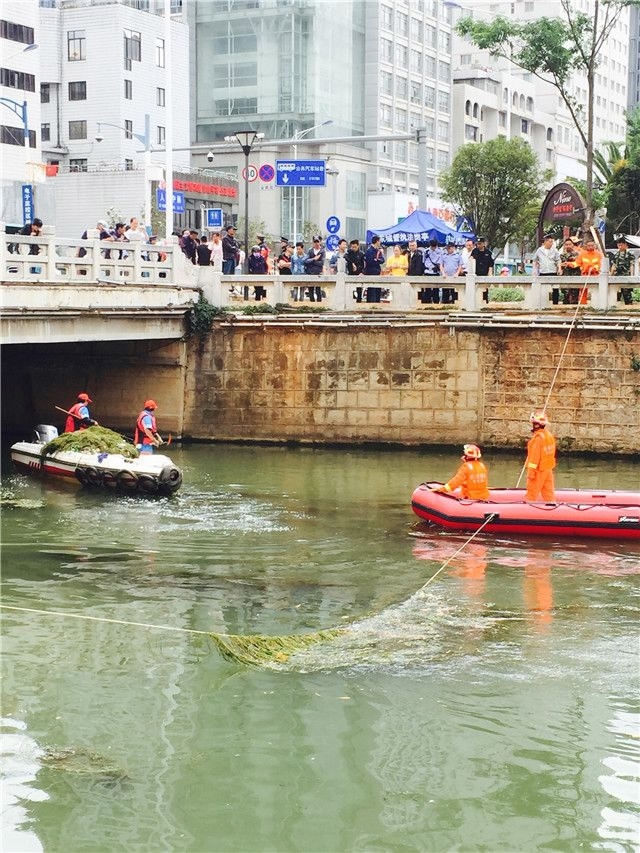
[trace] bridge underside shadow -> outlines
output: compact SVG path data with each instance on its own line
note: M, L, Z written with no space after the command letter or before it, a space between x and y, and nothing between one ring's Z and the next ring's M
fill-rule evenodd
M6 345L2 348L1 375L2 435L7 439L31 437L34 424L42 423L55 424L61 431L66 417L54 407L59 406L67 409L74 403L79 392L86 391L92 397L91 414L102 425L131 435L138 415L145 400L151 398L158 402L158 422L163 432L182 433L186 360L185 342L173 340L152 340L148 341L110 341L50 344L24 344Z

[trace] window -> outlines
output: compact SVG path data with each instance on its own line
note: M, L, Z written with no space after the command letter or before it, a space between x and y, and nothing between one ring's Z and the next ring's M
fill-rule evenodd
M407 143L403 141L404 142L395 142L395 160L399 162L406 163L407 159Z
M547 141L549 142L553 142L553 129L551 128L547 128L546 135Z
M256 52L257 46L257 39L252 21L245 18L238 18L221 25L212 41L212 55L217 56L231 54Z
M435 89L430 86L425 86L425 92L424 103L426 107L433 108L435 107Z
M410 67L412 71L418 73L422 74L422 52L418 50L411 49L410 54Z
M87 172L88 168L88 160L85 158L72 158L69 162L69 172Z
M20 146L24 146L25 141L24 130L22 127L7 126L1 125L0 128L0 143ZM35 131L29 131L29 147L35 147L36 143L36 136Z
M133 139L133 124L132 120L125 120L124 123L125 135L125 139Z
M426 118L424 122L427 137L433 140L435 133L435 123L433 118Z
M380 85L381 93L384 94L391 95L392 93L393 78L392 74L386 71L380 71Z
M125 162L125 171L132 171L134 167L133 160L131 159L125 159L124 164Z
M396 65L401 68L406 69L408 61L408 47L398 44L396 44L395 56L396 58Z
M239 63L227 62L229 63L219 64L214 66L214 86L217 88L233 88L241 86L257 86L257 62L237 62Z
M86 59L86 34L85 30L67 31L67 49L68 61L78 61Z
M471 114L471 104L470 100L466 100L465 105L465 115L470 116Z
M68 125L69 131L68 135L70 140L82 140L87 139L87 120L76 120L74 121L69 121Z
M440 90L438 94L438 107L440 111L445 113L449 113L450 109L450 96L449 92Z
M409 162L410 165L418 165L418 146L416 143L410 142L408 146L408 150Z
M46 123L41 125L41 141L44 142L50 141L50 124Z
M392 115L391 106L386 104L381 104L380 109L380 123L384 126L390 128L392 125Z
M524 135L529 133L529 126L530 124L528 120L522 118L521 123L521 131Z
M451 52L451 34L445 31L440 31L440 47L444 52L449 53Z
M500 127L506 127L506 113L502 111L501 110L498 114L498 122Z
M446 82L450 82L450 63L445 61L440 60L438 63L438 74L440 81Z
M477 142L478 136L478 128L471 125L465 124L464 128L464 132L465 140L470 141Z
M527 97L526 102L526 110L529 112L533 112L534 106L533 98L531 97Z
M407 36L408 30L408 19L407 15L401 12L397 12L396 17L396 34L403 36Z
M34 43L34 29L30 27L4 20L0 20L0 37L9 40L29 45Z
M165 144L166 138L166 128L163 126L157 126L157 145L161 145Z
M40 88L40 99L41 103L50 103L50 83L41 83Z
M350 239L357 239L363 242L366 238L366 219L362 218L358 218L346 217L346 234L348 234Z
M437 155L437 167L439 171L447 168L449 159L448 152L446 151L438 150Z
M412 130L422 127L424 122L420 113L411 112L410 115L409 125L409 129Z
M408 87L408 83L407 78L400 76L396 76L396 96L403 99L407 98Z
M395 109L395 129L405 131L407 130L407 111L403 109Z
M0 68L0 85L25 91L35 92L35 76L27 73L15 71L7 68Z
M124 50L125 68L130 71L132 61L141 61L141 36L140 32L124 28Z
M86 81L79 81L75 82L69 82L68 87L68 96L70 101L75 101L86 100L87 96L86 89Z
M381 60L388 63L393 63L393 44L389 39L382 38L380 44Z
M477 102L473 104L473 117L477 119L478 118L478 114L479 106Z
M156 66L163 68L165 67L165 43L164 39L160 38L156 38L155 53L155 58Z
M435 48L437 47L437 31L435 27L431 25L426 25L425 32L425 45Z
M421 104L422 100L422 87L420 83L415 81L410 81L410 99L411 103L416 104Z
M215 115L217 116L257 114L257 97L251 98L232 98L215 101Z
M393 11L389 6L381 5L381 26L388 30L393 30Z
M449 122L440 120L438 123L438 139L442 141L448 140L449 134Z
M157 98L156 101L157 105L163 107L166 105L165 88L157 88L156 91Z
M424 55L424 63L425 75L430 78L435 79L436 73L436 61L434 57L430 55Z
M124 78L124 98L128 100L133 100L133 91L132 80Z
M358 210L366 210L366 174L364 173L346 170L346 204L347 208Z

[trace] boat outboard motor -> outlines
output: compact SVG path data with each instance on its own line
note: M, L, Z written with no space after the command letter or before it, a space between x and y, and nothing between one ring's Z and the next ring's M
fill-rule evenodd
M39 443L45 444L58 437L58 431L55 426L43 424L39 424L34 429L36 440Z

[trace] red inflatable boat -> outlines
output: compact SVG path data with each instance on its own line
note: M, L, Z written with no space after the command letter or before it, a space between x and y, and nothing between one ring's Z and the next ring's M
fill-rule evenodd
M429 486L440 486L440 483L432 482L419 485L412 494L412 508L420 518L450 530L473 532L479 528L490 514L495 516L483 530L489 533L517 534L571 537L591 537L633 540L640 540L640 492L594 491L571 489L556 490L556 503L525 502L525 489L491 489L489 501L463 499L458 491L447 493L432 491Z

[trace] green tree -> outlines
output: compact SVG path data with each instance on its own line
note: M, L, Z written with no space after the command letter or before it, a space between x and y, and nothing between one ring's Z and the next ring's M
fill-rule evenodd
M535 199L539 210L541 179L537 158L529 145L521 139L506 140L503 136L483 143L470 143L461 147L456 154L450 169L439 176L444 198L454 204L466 215L472 218L478 234L485 236L492 250L500 250L508 240L525 238L530 228L531 199Z
M504 58L542 80L552 84L558 91L567 108L578 133L586 149L585 218L583 227L587 230L594 222L593 181L594 141L594 95L596 71L601 51L625 7L640 6L640 0L594 0L593 13L589 15L576 9L573 0L560 0L563 16L554 18L543 17L524 23L499 17L490 22L478 21L468 17L461 20L457 28L458 32L495 56ZM587 84L586 123L583 106L571 92L571 83L575 73L583 73Z

